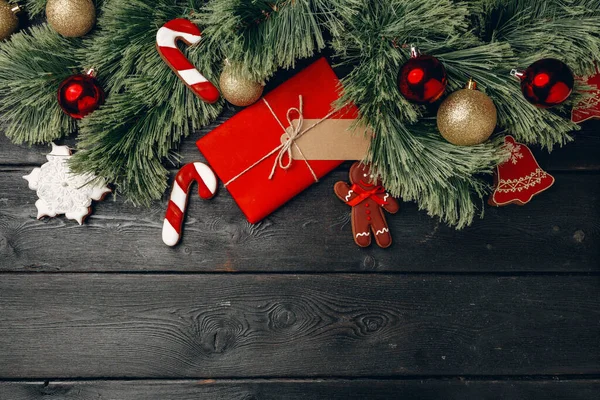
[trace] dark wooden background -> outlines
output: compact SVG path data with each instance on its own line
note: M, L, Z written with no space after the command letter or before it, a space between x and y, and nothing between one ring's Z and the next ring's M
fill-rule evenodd
M388 219L395 242L390 249L359 249L352 240L348 208L331 193L334 182L347 179L348 162L259 224L250 226L224 188L211 202L192 197L182 244L172 250L161 243L161 228L167 199L148 208L137 208L112 195L94 206L94 213L82 227L64 217L36 220L35 196L22 177L44 162L48 147L15 146L0 134L0 400L44 399L255 399L593 399L600 393L600 122L589 122L575 136L577 141L550 154L535 149L540 164L557 178L554 186L524 207L486 208L485 219L460 232L449 228L421 212L414 203L403 203L400 213ZM202 159L193 142L216 124L187 139L180 148L186 162ZM290 75L278 74L271 87ZM217 124L235 113L229 109Z

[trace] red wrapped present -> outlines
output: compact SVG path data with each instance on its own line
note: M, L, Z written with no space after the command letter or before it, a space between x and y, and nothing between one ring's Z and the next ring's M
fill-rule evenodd
M323 129L314 129L323 122L333 119L357 119L357 108L352 104L334 113L331 104L339 98L340 82L325 58L321 58L269 93L265 97L236 115L197 141L197 146L215 172L223 182L251 224L257 223L329 172L341 164L345 160L314 160L304 157L296 142L300 138L318 141Z

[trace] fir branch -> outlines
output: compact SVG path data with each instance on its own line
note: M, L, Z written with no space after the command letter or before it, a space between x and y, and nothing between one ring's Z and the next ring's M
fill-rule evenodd
M33 17L37 16L45 11L47 0L26 0L25 2L25 6L26 10L31 17Z
M145 107L143 103L132 98L130 94L117 94L109 98L106 105L94 113L93 118L87 118L82 125L78 145L81 149L72 160L72 167L77 172L93 172L116 184L120 192L125 194L137 204L147 204L150 199L157 199L162 196L166 187L167 171L161 163L164 155L158 154L153 146L149 145L145 136L150 125L150 132L159 134L154 128L157 120L169 118L161 113L169 112L166 108L158 109ZM108 128L106 122L113 119L115 115L126 116L124 120L117 120ZM98 141L95 136L104 129L109 129Z
M236 73L254 81L262 81L268 78L279 68L293 68L297 59L309 57L324 48L326 44L322 31L323 19L332 22L334 6L343 2L343 0L327 2L323 0L285 0L281 1L255 0L211 0L197 13L193 15L194 22L203 27L209 46L229 60Z
M416 125L406 126L396 118L379 118L373 121L366 119L377 133L372 142L367 161L372 162L376 173L382 176L386 188L396 196L400 196L406 201L415 200L420 208L428 210L429 215L438 216L442 221L460 229L470 224L477 213L477 208L471 196L472 193L481 200L489 191L489 185L475 175L480 174L491 173L492 168L505 159L506 155L501 146L502 139L498 138L481 145L468 147L454 146L443 139L432 122L422 122Z
M468 31L468 10L465 4L442 0L438 1L413 2L400 0L376 2L364 0L355 13L345 15L344 28L334 34L333 46L344 63L355 68L344 80L344 93L341 103L352 101L359 107L362 119L374 129L375 135L370 148L368 159L388 190L406 200L414 200L431 214L438 216L447 223L461 228L469 224L478 211L470 193L482 198L488 185L473 175L488 172L505 156L498 139L479 146L459 147L446 142L439 134L432 120L416 122L426 110L407 102L398 92L396 80L399 67L408 57L408 50L397 47L414 42L424 49L441 49L446 44L453 48L480 43ZM475 53L465 53L462 61L467 65L479 63ZM499 63L503 56L495 57L480 68L491 68ZM489 48L485 55L494 55L498 48Z
M186 17L189 10L185 1L174 4L172 0L158 0L151 5L144 1L135 0L124 4L120 2L107 2L98 23L97 37L86 41L85 52L87 61L97 68L100 76L105 78L110 95L105 106L85 118L81 125L78 147L80 151L72 158L72 167L79 172L91 172L116 184L119 191L136 204L148 204L151 200L160 198L167 187L167 169L160 163L172 156L171 151L191 132L213 121L221 111L223 103L207 104L195 96L162 60L155 47L156 30L170 19ZM220 63L209 50L203 40L200 45L184 49L190 61L211 81L215 83Z
M0 113L0 120L6 124L5 134L15 143L46 143L72 133L75 128L75 121L62 112L57 101L57 91L60 83L69 76L79 72L77 60L74 56L79 40L71 40L63 38L46 25L40 25L12 35L10 40L0 44Z
M506 41L511 45L518 63L515 67L524 68L535 61L548 57L558 58L570 66L577 75L584 75L594 71L595 61L600 60L600 2L587 0L521 1L502 0L495 0L483 7L485 15L488 21L486 28L494 41Z
M101 9L101 13L96 24L97 35L85 39L79 51L79 55L87 67L94 66L98 71L98 75L105 83L108 92L123 90L128 77L138 72L138 67L148 60L156 57L155 40L156 31L166 22L174 18L185 16L187 8L179 2L164 0L151 3L143 0L133 0L126 4L116 1L106 1Z

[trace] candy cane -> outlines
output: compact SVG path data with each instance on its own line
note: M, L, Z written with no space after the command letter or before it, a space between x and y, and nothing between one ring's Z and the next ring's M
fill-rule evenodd
M187 206L189 189L194 181L198 183L198 191L200 198L209 199L213 197L217 188L217 179L213 171L206 164L199 162L185 164L176 175L164 221L162 233L162 238L164 243L169 246L173 246L177 244L181 237L181 233L185 212Z
M181 40L188 45L192 45L198 43L201 39L201 32L198 27L189 20L180 18L172 20L163 25L158 31L156 37L156 45L159 53L163 59L176 74L196 95L206 102L213 103L219 99L220 94L217 88L203 76L177 47L177 41Z

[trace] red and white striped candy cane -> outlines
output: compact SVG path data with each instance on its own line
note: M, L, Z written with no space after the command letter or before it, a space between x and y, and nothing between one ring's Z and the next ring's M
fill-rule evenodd
M164 221L162 233L163 242L169 246L174 246L179 242L188 200L189 190L193 182L197 182L199 195L201 198L208 199L213 197L217 188L217 179L210 167L203 163L199 162L185 164L176 175Z
M201 32L197 26L187 19L180 18L169 21L158 30L156 37L156 45L160 55L167 64L190 89L205 102L212 103L216 102L220 96L218 89L201 74L179 49L176 41L181 40L188 45L197 44L201 39Z

